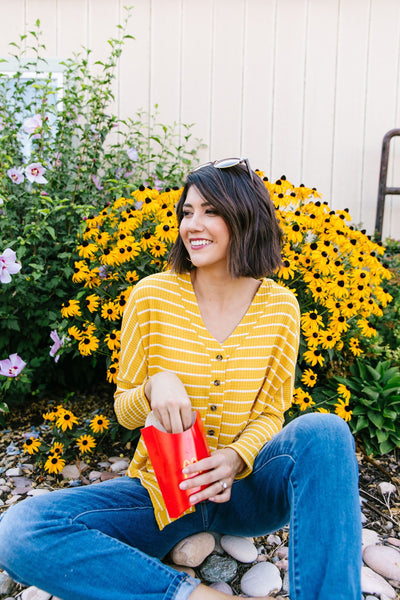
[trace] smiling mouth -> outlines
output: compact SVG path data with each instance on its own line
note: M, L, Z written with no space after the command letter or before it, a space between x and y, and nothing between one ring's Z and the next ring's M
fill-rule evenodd
M191 240L190 243L192 247L196 247L198 248L206 246L212 243L211 241L207 240Z

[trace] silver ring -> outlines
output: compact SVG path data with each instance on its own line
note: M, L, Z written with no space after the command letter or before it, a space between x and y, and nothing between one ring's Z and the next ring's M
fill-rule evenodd
M218 482L221 484L222 488L224 491L226 490L228 486L227 483L221 480Z

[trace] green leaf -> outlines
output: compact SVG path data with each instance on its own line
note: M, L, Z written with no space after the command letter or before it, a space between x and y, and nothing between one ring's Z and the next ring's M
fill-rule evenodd
M372 376L375 381L379 381L381 379L381 375L378 370L374 369L374 368L367 364L366 363L366 368L368 371Z
M376 427L380 429L383 425L384 421L384 418L382 414L378 413L376 413L370 410L367 414L369 419Z
M387 431L383 431L379 430L376 432L376 436L379 444L380 444L386 441L389 437L389 432Z
M46 228L47 232L49 233L53 240L56 240L56 234L53 226L47 225Z
M379 444L379 449L381 454L385 454L390 452L395 448L395 444L394 444L389 440L387 440Z

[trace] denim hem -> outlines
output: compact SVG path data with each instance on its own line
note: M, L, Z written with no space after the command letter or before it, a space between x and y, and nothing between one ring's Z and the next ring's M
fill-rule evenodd
M165 600L169 600L169 597L172 600L187 600L196 587L202 582L199 579L191 577L189 574L184 579L180 581L179 586L175 588L174 595L170 597L168 591Z

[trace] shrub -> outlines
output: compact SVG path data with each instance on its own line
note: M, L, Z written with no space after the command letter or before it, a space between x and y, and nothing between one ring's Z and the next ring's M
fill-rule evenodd
M34 456L37 463L43 472L57 475L62 472L65 465L75 460L79 464L80 459L93 453L101 451L103 441L107 435L113 438L118 428L116 421L111 420L96 410L89 418L79 421L73 411L62 405L57 405L43 415L45 424L40 427L40 433L33 431L24 434L25 440L23 447L24 452Z
M351 417L348 388L344 384L335 391L334 404L325 392L333 375L346 374L354 359L364 354L376 334L375 324L392 298L383 285L392 275L379 261L384 252L383 247L372 241L361 231L349 224L350 218L347 210L332 211L314 189L294 186L283 177L275 183L264 180L275 206L284 233L283 266L274 278L295 292L301 308L301 337L293 405L286 415L288 420L307 410L334 411L347 420ZM107 356L107 379L114 383L118 369L120 323L127 297L135 282L146 275L167 267L168 250L176 236L176 223L173 207L182 190L160 193L142 187L127 198L122 197L91 219L87 220L79 241L74 280L79 286L78 291L62 309L64 318L60 331L81 354L92 357L101 353Z
M348 389L352 404L352 417L350 421L350 427L353 433L359 440L368 455L381 455L400 447L400 371L398 367L392 366L390 361L380 361L373 367L368 360L362 361L358 359L350 367L350 374L346 377L335 377L335 380Z
M63 62L63 87L56 84L42 56L44 47L41 42L40 23L17 43L12 43L15 74L0 74L0 253L7 249L16 253L16 261L23 267L8 283L0 285L0 358L16 352L29 364L32 385L22 388L20 380L14 380L7 392L8 402L23 398L27 391L41 389L50 383L66 383L71 380L71 363L65 360L63 367L56 370L49 354L50 331L55 329L61 304L73 294L72 274L77 232L82 221L122 195L128 195L144 181L159 188L181 185L184 175L196 158L198 142L192 143L190 125L165 125L158 123L157 113L149 115L141 110L134 118L123 121L109 113L115 68L128 36L125 32L129 11L123 25L118 27L119 37L110 39L110 54L103 64L98 61L100 75L94 75L89 68L90 49ZM91 380L86 364L85 377L79 380Z

